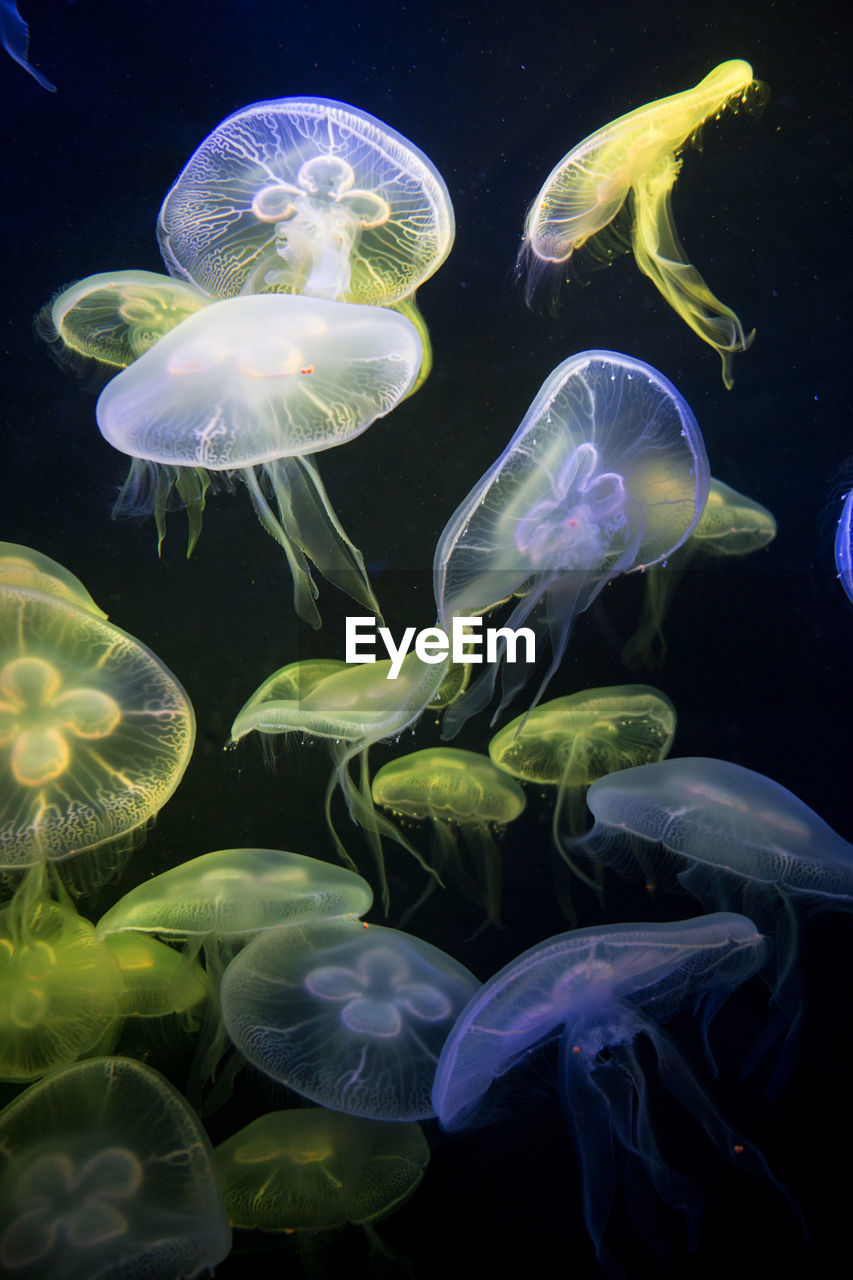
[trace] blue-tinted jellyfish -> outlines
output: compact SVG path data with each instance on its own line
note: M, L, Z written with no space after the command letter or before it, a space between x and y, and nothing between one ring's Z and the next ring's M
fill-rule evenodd
M838 524L835 541L835 559L839 579L844 590L849 599L853 602L853 489L846 495Z
M442 1049L433 1087L433 1105L443 1127L453 1130L469 1126L482 1111L492 1084L548 1041L559 1040L558 1087L561 1104L581 1165L585 1221L599 1257L606 1256L603 1237L616 1192L618 1168L634 1183L643 1172L664 1201L685 1213L693 1246L703 1197L691 1180L668 1166L654 1134L641 1037L651 1042L661 1083L704 1130L723 1155L746 1168L770 1175L761 1154L728 1126L679 1047L660 1025L681 1010L703 1007L703 1032L727 996L762 966L769 946L751 921L737 914L720 914L667 924L638 923L579 929L550 938L528 950L486 982L466 1006Z
M388 309L289 296L255 296L214 303L191 314L118 375L103 390L96 405L97 424L107 441L134 459L115 511L153 511L161 544L164 536L166 508L175 497L188 509L190 552L200 531L205 498L212 476L245 484L263 528L283 547L293 576L296 612L313 626L321 625L309 563L371 611L380 613L361 556L341 526L309 455L350 441L396 405L415 384L423 349L413 324L403 316Z
M283 98L249 105L221 122L193 154L162 204L157 225L160 247L169 273L191 281L215 297L234 297L241 294L279 292L387 306L410 296L441 264L452 246L455 219L446 186L432 162L407 139L368 113L340 102L322 98Z
M765 776L724 760L695 757L643 765L604 777L592 785L586 799L596 823L584 841L567 840L567 848L573 857L585 854L605 862L623 875L642 876L651 889L665 889L673 878L709 909L744 910L775 943L775 974L772 983L772 1017L746 1064L748 1071L780 1036L784 1036L782 1051L770 1081L771 1096L780 1089L791 1069L803 1008L797 953L801 918L823 909L853 910L853 847L792 793Z
M659 563L688 538L703 513L711 478L701 432L687 403L669 381L649 365L615 352L591 351L571 357L555 369L543 385L508 446L451 517L438 542L433 566L439 622L449 632L453 618L479 615L518 595L505 626L514 630L527 621L542 601L553 657L532 704L539 700L563 656L575 618L617 574ZM504 642L496 663L444 715L444 737L452 737L466 719L489 703L507 646ZM530 668L525 662L503 663L501 710L526 682Z
M160 1074L139 1062L107 1056L56 1071L15 1098L0 1115L0 1272L24 1280L93 1280L116 1277L176 1280L209 1271L228 1255L231 1234L207 1136L186 1102Z
M0 41L9 55L35 79L37 83L50 92L56 92L56 87L28 61L29 32L28 25L20 15L16 0L0 0Z
M480 984L473 975L449 955L409 934L340 917L275 929L259 936L232 961L223 978L221 997L226 1028L234 1043L254 1065L310 1100L337 1111L379 1120L417 1120L433 1115L431 1092L437 1058L458 1014Z

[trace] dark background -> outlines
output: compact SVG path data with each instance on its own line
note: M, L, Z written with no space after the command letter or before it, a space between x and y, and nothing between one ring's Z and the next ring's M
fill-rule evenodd
M58 85L50 95L7 58L0 60L3 148L0 446L0 538L32 545L70 567L116 624L147 643L184 683L198 714L198 744L186 777L121 882L81 909L95 917L118 892L169 865L218 847L268 846L333 857L320 806L329 762L323 745L288 745L270 773L253 741L224 753L232 718L272 670L309 652L341 657L347 600L321 581L322 631L296 626L284 556L260 528L242 489L210 500L197 552L186 561L184 517L175 513L160 561L151 520L110 523L110 509L127 466L96 432L93 394L56 366L34 335L33 315L60 287L87 274L121 268L162 269L153 228L160 202L192 150L224 116L252 101L299 94L341 98L377 115L424 149L447 181L458 221L454 251L418 297L434 342L435 368L424 389L355 442L320 457L320 470L344 527L364 553L391 626L432 623L431 555L447 518L508 441L545 376L571 352L600 346L623 351L658 366L688 399L704 432L714 474L763 503L778 517L778 539L758 556L688 572L666 624L668 652L663 670L626 670L618 654L640 615L642 579L621 579L579 620L552 694L640 679L661 686L680 715L674 754L721 756L774 777L850 839L851 606L835 579L832 544L842 496L851 481L850 391L851 168L847 6L824 3L688 3L360 4L24 1L34 63ZM849 1244L851 921L832 914L806 926L801 946L808 1006L800 1063L780 1100L767 1103L762 1076L736 1079L750 1031L763 1016L764 988L750 984L716 1023L721 1077L710 1086L721 1111L761 1147L777 1177L790 1187L811 1226L809 1247L774 1188L725 1165L661 1098L665 1140L708 1194L698 1252L687 1254L681 1221L662 1210L660 1231L678 1276L814 1273ZM558 319L528 312L512 275L525 209L554 163L579 139L635 106L694 84L721 60L746 57L772 93L761 117L731 116L706 128L701 149L688 151L672 204L689 257L757 339L734 363L735 389L724 391L717 357L673 313L628 256L565 291ZM421 1189L378 1230L418 1275L597 1275L581 1216L578 1167L544 1066L503 1122L477 1133L449 1137L427 1124L433 1157ZM526 815L503 838L506 928L468 941L480 918L452 892L437 894L409 926L486 978L526 947L568 926L554 901L548 800L532 793ZM581 899L582 923L694 915L692 899L660 899L614 884L604 911ZM299 1273L294 1241L244 1235L216 1275L279 1275L284 1250ZM283 1100L256 1078L244 1076L235 1102L212 1118L214 1141ZM374 1269L363 1234L353 1229L306 1263L333 1277ZM656 1266L616 1209L610 1243L630 1277L654 1273ZM392 925L421 889L414 863L391 850ZM468 726L460 744L485 749L484 717ZM425 720L404 750L434 742L437 729ZM674 1029L699 1061L694 1026L686 1019ZM374 768L401 748L390 744L373 752ZM350 847L369 867L356 831Z

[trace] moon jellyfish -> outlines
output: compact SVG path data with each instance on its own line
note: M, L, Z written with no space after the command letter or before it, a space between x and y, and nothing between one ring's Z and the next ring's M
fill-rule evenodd
M519 817L527 802L523 790L486 757L475 752L439 746L414 752L390 760L377 773L372 784L373 801L401 817L430 821L434 833L435 867L442 879L446 873L466 897L485 910L486 917L481 928L489 924L500 926L501 858L492 831ZM406 913L406 921L436 885L432 878L420 900ZM473 875L463 862L461 840L467 848L473 868Z
M853 910L853 847L792 793L765 776L724 760L691 757L644 765L602 778L591 787L586 800L596 821L585 841L567 840L570 855L599 859L626 876L641 876L650 887L665 889L674 880L710 909L741 909L753 917L761 930L774 938L775 977L772 983L771 1019L744 1069L749 1071L777 1039L784 1036L781 1055L771 1078L770 1093L776 1094L790 1072L804 1008L797 956L800 919L824 909Z
M58 597L71 604L79 606L106 621L107 615L94 601L82 582L66 568L46 555L23 545L0 541L0 585L8 587L22 587Z
M340 788L353 821L361 827L377 868L384 911L388 913L390 898L381 841L383 835L408 851L424 869L433 874L421 855L389 820L377 811L372 798L368 755L370 746L383 739L395 738L416 721L437 696L449 665L422 662L414 652L403 659L396 679L390 678L391 661L382 661L361 665L348 665L338 661L310 659L288 665L268 677L243 706L232 724L230 746L252 731L269 736L296 732L327 741L334 766L325 792L325 817L339 857L354 870L354 864L334 826L331 807L336 788ZM350 763L358 757L360 778L357 786L350 773Z
M707 502L702 517L691 535L663 564L651 567L644 576L644 601L641 619L636 634L623 646L621 658L628 665L662 666L666 652L666 644L662 628L664 619L682 575L697 553L718 559L747 555L768 545L776 536L776 519L768 509L722 482L712 478Z
M167 269L217 297L274 292L387 306L411 295L440 266L452 246L455 219L446 186L432 162L407 139L368 113L334 100L321 98L287 98L251 104L224 120L195 151L163 202L158 219L158 238Z
M418 938L396 930L341 917L289 926L261 934L232 961L222 982L222 1007L228 1034L251 1063L308 1099L336 1111L384 1121L416 1120L434 1115L430 1094L439 1052L460 1011L479 986L477 979L452 957Z
M730 308L717 299L687 259L673 221L670 198L681 164L679 153L697 134L704 122L742 104L761 103L766 91L753 77L749 63L733 59L716 67L695 88L646 104L593 133L564 156L552 170L528 212L518 267L527 273L527 292L529 301L544 270L567 263L574 252L603 231L629 201L631 244L637 264L686 323L721 356L725 387L732 386L732 355L749 347L753 334L745 335L740 320Z
M146 934L127 932L102 935L99 928L99 934L118 965L123 985L118 1011L122 1018L159 1018L172 1013L184 1013L198 1006L207 997L208 987L205 972L196 960Z
M429 1147L420 1126L414 1122L396 1124L371 1120L318 1108L308 1107L270 1113L259 1117L214 1149L214 1159L221 1183L229 1219L234 1227L271 1231L309 1231L376 1222L403 1204L419 1185L429 1160Z
M105 1276L143 1277L149 1280L175 1280L211 1270L230 1252L231 1233L213 1166L213 1153L203 1129L183 1098L159 1073L139 1062L107 1056L59 1070L16 1097L0 1115L0 1269L23 1280L87 1280Z
M696 1239L703 1196L690 1179L669 1166L655 1136L646 1068L655 1065L660 1083L710 1138L722 1155L745 1168L771 1176L760 1152L734 1132L717 1109L688 1060L662 1025L679 1011L703 1007L703 1033L726 997L762 966L769 946L751 921L737 914L720 914L663 924L638 923L579 929L547 939L524 953L487 981L464 1008L442 1050L435 1077L432 1102L443 1128L457 1130L472 1124L495 1083L549 1041L558 1040L557 1083L562 1108L582 1170L584 1218L599 1259L608 1259L603 1239L621 1171L632 1194L644 1174L667 1205L685 1212L692 1247ZM636 1226L648 1228L648 1220L637 1215ZM646 1040L653 1054L642 1051Z
M691 535L705 507L710 477L702 435L691 409L672 384L651 366L617 353L591 350L569 358L550 374L505 450L458 507L439 539L433 565L439 624L449 633L453 618L478 615L517 595L505 629L517 630L542 601L553 657L532 704L542 696L564 653L575 619L616 575L660 562ZM497 660L444 716L444 737L452 737L468 717L489 704L506 649L505 640ZM529 678L526 663L503 662L501 711Z
M62 863L86 852L85 865L63 868L85 885L108 877L178 785L189 760L195 737L194 715L186 694L175 678L146 647L86 607L69 602L59 591L46 592L4 584L0 573L0 772L3 782L0 804L0 868L19 870Z
M160 274L138 270L122 270L89 276L66 288L43 309L37 320L38 332L53 348L60 361L79 359L93 360L113 371L125 368L185 319L209 303L210 299L193 285Z
M190 552L199 534L206 492L213 473L226 483L238 478L246 486L262 526L283 547L293 577L295 607L303 619L319 627L315 587L308 562L371 611L380 613L360 554L343 531L309 455L347 442L396 406L415 382L421 359L421 345L413 325L392 310L296 297L242 297L213 304L192 315L110 382L98 398L96 413L99 428L108 442L134 459L115 511L153 510L160 545L165 535L165 512L174 494L188 508Z
M839 579L844 590L849 599L853 602L853 489L846 496L838 524L835 542L835 559Z

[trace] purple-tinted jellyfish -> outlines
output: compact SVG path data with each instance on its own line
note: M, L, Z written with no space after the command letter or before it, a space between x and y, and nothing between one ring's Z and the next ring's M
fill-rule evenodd
M586 798L596 823L584 841L564 840L568 851L602 860L625 876L640 876L657 890L675 879L708 908L745 911L775 943L775 973L772 983L773 1012L769 1024L744 1068L750 1070L774 1041L783 1036L782 1051L770 1082L771 1097L780 1089L792 1067L803 1004L797 956L800 919L820 909L853 910L853 847L794 795L767 777L727 761L695 757L644 765L606 776L593 784Z
M844 590L849 599L853 602L853 489L846 495L838 524L835 541L835 559L839 579Z
M750 920L738 914L719 914L666 924L639 923L580 929L552 937L531 948L492 977L466 1005L444 1046L435 1076L432 1102L442 1126L453 1131L472 1124L494 1083L546 1042L559 1039L558 1086L562 1108L582 1167L584 1218L599 1257L606 1256L602 1241L616 1191L618 1168L633 1181L643 1172L666 1203L684 1211L694 1244L703 1197L691 1180L669 1167L655 1138L644 1065L656 1059L659 1080L701 1127L722 1154L744 1167L770 1176L762 1155L734 1131L719 1113L685 1056L661 1025L680 1010L703 1006L703 1031L729 994L762 966L769 946ZM640 1053L640 1037L650 1041L655 1059Z
M479 985L476 978L449 955L409 934L340 917L274 929L260 936L232 961L223 980L220 999L228 1035L252 1064L309 1099L331 1109L378 1120L400 1121L426 1118L434 1114L430 1097L436 1063L442 1046L461 1009Z
M512 599L514 604L505 626L514 632L529 620L542 601L553 657L533 701L539 700L563 656L574 621L614 576L661 562L688 538L703 513L711 475L700 429L688 404L666 377L645 363L611 351L587 351L565 360L546 380L507 447L454 513L439 539L434 560L434 580L439 624L449 632L454 618L477 617ZM491 666L444 715L444 736L450 739L467 719L489 703L502 665L502 710L527 681L531 669L527 662L515 661L504 639Z

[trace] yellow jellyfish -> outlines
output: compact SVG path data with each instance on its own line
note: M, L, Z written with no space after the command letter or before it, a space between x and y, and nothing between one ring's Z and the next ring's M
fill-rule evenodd
M183 1013L199 1005L207 996L207 982L204 970L195 957L188 956L146 934L129 932L103 934L103 941L112 953L118 965L123 984L119 1005L121 1018L159 1018L171 1013ZM103 933L99 924L97 933Z
M77 605L105 620L108 616L94 601L82 582L66 568L46 555L23 545L5 542L0 544L0 585L11 587L22 587L56 596L72 604Z
M192 707L177 680L146 647L99 616L54 594L6 584L0 579L0 866L7 871L39 867L43 864L67 864L79 854L88 853L85 861L62 868L77 887L98 882L111 875L147 825L175 790L189 761L196 731Z
M666 643L662 628L664 619L682 575L698 553L717 558L739 557L762 549L776 537L776 519L767 508L712 477L708 499L702 517L690 537L661 565L650 566L643 577L645 593L640 623L633 637L622 647L622 660L629 666L661 667L666 653Z
M555 264L566 264L572 254L608 227L628 200L631 242L637 264L697 335L717 350L722 360L724 385L732 387L731 355L747 348L752 340L733 311L714 296L697 270L687 261L673 222L669 198L680 168L679 154L707 119L719 116L724 109L760 104L767 92L754 78L749 63L736 59L718 65L694 88L642 106L593 133L555 165L527 214L518 268L527 272L527 295L529 301L544 271Z
M378 1121L313 1107L269 1113L258 1118L214 1149L214 1160L221 1182L229 1221L235 1227L273 1231L313 1231L351 1224L364 1225L379 1220L406 1201L420 1183L429 1158L429 1147L417 1122L398 1123Z
M436 868L440 876L447 875L471 901L485 909L486 917L482 928L489 924L500 926L501 860L492 832L518 817L527 802L522 788L484 756L476 752L437 746L410 753L384 764L374 778L372 790L374 802L402 817L430 820L435 834ZM457 831L468 848L474 874L465 867L457 839ZM406 914L407 918L434 888L435 880L431 880L420 900Z

